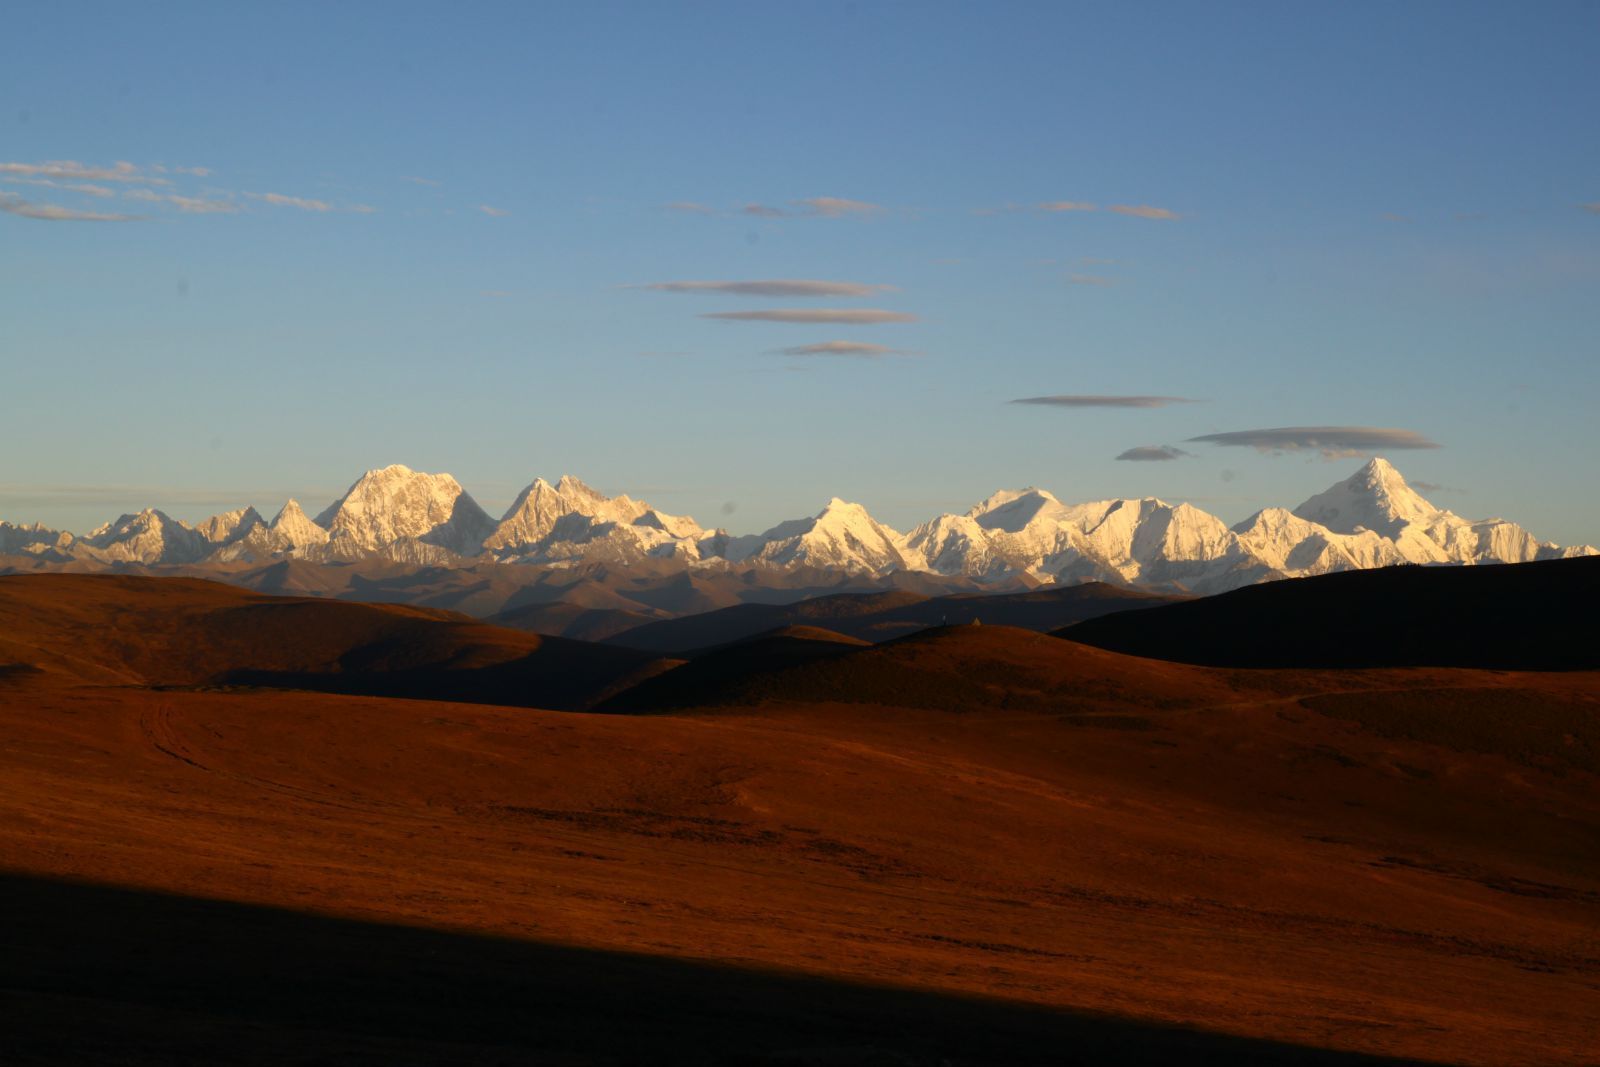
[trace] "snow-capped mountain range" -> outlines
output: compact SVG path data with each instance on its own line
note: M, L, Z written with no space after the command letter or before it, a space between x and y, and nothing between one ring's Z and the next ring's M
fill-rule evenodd
M1503 519L1469 520L1430 504L1380 457L1295 509L1267 508L1233 527L1196 507L1148 498L1065 504L1042 488L998 492L961 515L944 514L902 534L874 520L862 506L834 498L816 516L784 522L759 535L733 536L622 496L607 497L569 475L553 485L539 478L526 488L497 522L448 474L426 474L398 465L368 472L313 520L291 499L267 522L253 507L224 513L192 526L153 509L123 516L81 537L40 526L0 523L0 555L24 555L48 562L175 564L259 562L288 557L328 562L376 558L425 566L487 561L563 567L594 563L623 565L648 558L677 561L690 568L794 569L801 566L876 576L901 571L957 576L981 583L1052 583L1097 580L1205 594L1279 578L1399 564L1467 564L1517 562L1600 553L1591 546L1560 548Z

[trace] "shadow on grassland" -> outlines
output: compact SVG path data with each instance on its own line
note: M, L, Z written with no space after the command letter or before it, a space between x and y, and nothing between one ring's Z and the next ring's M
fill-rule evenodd
M1393 1061L1042 1009L1013 1003L873 987L673 959L322 917L271 908L0 874L0 910L5 928L0 963L0 1040L7 1065L88 1062L129 1064L524 1064L528 1063L859 1064L1272 1063L1367 1064Z

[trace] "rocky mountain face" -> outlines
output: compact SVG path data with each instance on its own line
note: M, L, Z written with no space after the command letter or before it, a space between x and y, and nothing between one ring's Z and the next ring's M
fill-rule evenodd
M497 522L452 477L395 466L367 472L314 520L290 499L269 524L253 507L227 512L192 526L152 509L121 517L79 539L67 532L0 522L0 554L51 563L203 564L291 559L320 562L373 559L425 566L458 566L467 561L559 568L598 565L680 566L686 569L914 576L1025 585L1105 581L1162 591L1208 594L1272 579L1404 564L1480 564L1598 554L1591 546L1564 548L1537 539L1507 519L1465 519L1424 500L1388 461L1375 458L1349 477L1291 510L1270 507L1232 527L1198 508L1151 498L1105 500L1069 505L1039 488L998 492L961 515L941 515L903 534L878 522L860 505L833 498L816 516L784 522L758 535L732 536L624 496L608 497L569 475L553 485L539 478L522 491Z
M475 555L495 528L492 520L451 475L420 473L399 464L366 473L313 521L329 533L323 554L336 558L362 558L381 554L401 562L427 563L446 562L451 556Z
M565 476L554 486L539 478L520 493L482 547L501 561L537 563L591 562L626 563L648 557L673 558L693 563L704 557L700 542L709 536L693 519L668 515L624 495L610 499L572 476Z

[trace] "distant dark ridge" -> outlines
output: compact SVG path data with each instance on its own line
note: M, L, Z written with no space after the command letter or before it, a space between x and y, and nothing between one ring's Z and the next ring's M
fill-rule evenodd
M929 598L904 590L824 596L786 605L742 604L707 613L641 625L609 639L607 643L661 654L680 655L696 653L787 626L814 625L865 641L880 642L939 625L961 625L976 621L1046 632L1081 620L1112 613L1172 603L1180 599L1097 582L1004 594L961 594Z
M1519 564L1435 567L1403 566L1273 582L1193 601L1085 621L1055 632L1056 636L1131 655L1209 666L1318 668L1444 666L1518 670L1600 670L1600 556Z

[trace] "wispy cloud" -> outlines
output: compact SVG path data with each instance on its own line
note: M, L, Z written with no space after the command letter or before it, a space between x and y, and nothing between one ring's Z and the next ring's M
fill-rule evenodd
M1119 214L1134 217L1156 220L1175 220L1181 217L1178 213L1167 209L1146 205L1112 205L1107 210Z
M803 209L819 216L832 218L856 215L868 215L884 211L881 205L857 200L833 197L814 197L795 202Z
M511 213L509 210L495 207L485 204L480 204L477 209L484 214L493 217L508 217Z
M688 201L675 201L665 205L667 210L681 213L701 215L712 215L716 213L714 209L703 203Z
M79 221L120 222L137 220L142 216L105 212L85 211L52 204L41 204L28 201L14 194L0 192L0 211L20 217L48 221Z
M179 211L192 214L236 214L242 210L241 206L232 201L161 193L148 189L130 189L123 195L127 198L150 203L167 203L177 207Z
M893 290L892 286L841 281L773 279L744 281L677 281L653 283L636 287L655 291L681 293L709 292L768 297L866 297L878 292Z
M874 359L897 355L910 355L914 353L909 350L900 349L878 344L849 341L829 341L820 343L789 347L776 350L778 354L795 357L845 357L865 359Z
M6 175L0 175L0 181L9 184L53 188L101 198L111 198L117 195L116 190L104 186L86 183L63 181L47 178L22 177Z
M1345 458L1382 450L1405 449L1432 449L1442 447L1413 430L1355 426L1318 426L1314 427L1287 427L1217 433L1190 438L1189 442L1205 442L1225 446L1251 447L1262 453L1274 455L1304 451L1316 451L1326 459Z
M1115 284L1114 280L1103 276L1075 273L1068 276L1067 284L1103 287L1108 287Z
M880 213L886 210L882 205L858 200L835 197L812 197L789 202L787 207L758 202L750 202L739 207L735 213L744 216L764 218L827 218L864 217ZM704 204L693 202L678 202L667 206L673 210L709 215L718 213Z
M918 321L916 315L879 309L773 309L760 311L709 313L699 317L731 321L759 321L804 324L829 324L866 325L886 323L901 323Z
M1168 209L1146 205L1135 205L1117 204L1102 208L1096 203L1080 201L1062 200L1042 202L1032 205L1031 209L1026 206L1010 203L997 207L975 209L974 213L981 215L997 215L1031 210L1046 213L1081 213L1105 211L1127 216L1158 220L1175 220L1183 217L1178 213Z
M1600 214L1600 201L1596 201L1578 205L1584 210L1590 213L1596 214Z
M442 182L435 180L417 176L402 176L400 180L426 187L432 187L436 188L441 186Z
M334 210L333 205L325 201L291 196L275 193L252 193L246 192L245 196L276 206L290 207L302 210L323 213Z
M1119 461L1170 461L1192 456L1193 454L1169 445L1148 445L1129 448L1114 458Z
M11 162L0 162L0 174L22 177L139 183L163 185L170 184L168 180L146 171L131 163L120 161L108 167L83 164L75 161L62 160L33 163Z
M1110 395L1066 394L1013 399L1010 404L1051 406L1069 408L1158 408L1172 405L1200 402L1189 398L1147 395Z

